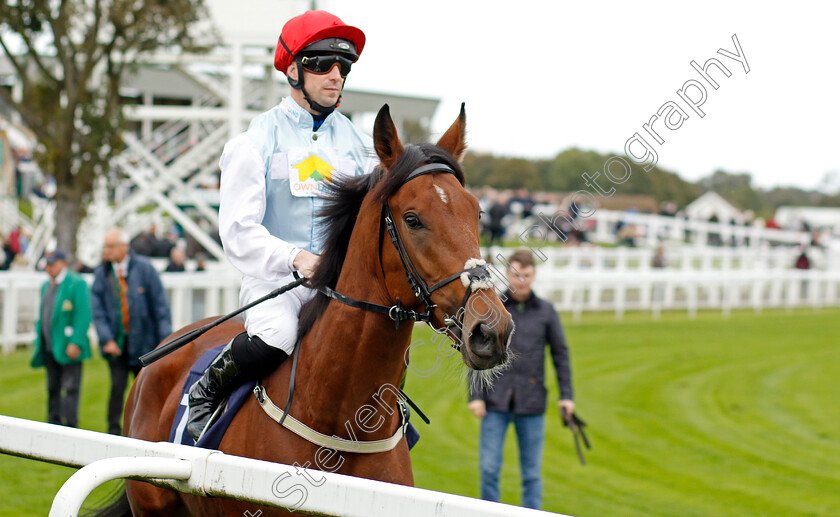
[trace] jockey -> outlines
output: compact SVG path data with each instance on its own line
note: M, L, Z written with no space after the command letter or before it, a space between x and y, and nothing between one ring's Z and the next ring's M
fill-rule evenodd
M283 27L275 53L275 68L285 74L292 89L279 105L253 119L248 130L227 142L220 160L221 176L219 220L220 237L227 257L242 274L240 304L245 305L294 280L294 271L309 279L318 264L323 238L317 215L325 201L318 196L325 183L335 178L368 174L378 163L371 139L357 130L347 117L337 112L345 79L364 48L365 36L360 29L345 24L337 17L325 11L309 11L288 21ZM235 337L190 390L188 432L196 441L205 430L217 405L239 383L261 377L271 372L293 352L297 337L299 312L303 304L312 299L316 291L301 286L245 311L245 332Z

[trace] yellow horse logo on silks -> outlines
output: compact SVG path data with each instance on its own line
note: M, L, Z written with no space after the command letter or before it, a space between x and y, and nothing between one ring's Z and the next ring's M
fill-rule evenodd
M334 167L316 155L312 155L292 167L298 170L300 182L303 182L311 178L315 181L325 181L332 182L332 173L335 169Z

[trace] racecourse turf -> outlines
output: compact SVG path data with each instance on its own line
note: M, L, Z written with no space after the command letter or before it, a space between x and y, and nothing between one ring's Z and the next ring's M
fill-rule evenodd
M546 421L547 442L543 463L545 510L581 517L611 516L840 516L840 408L836 383L840 377L840 309L817 311L738 312L726 318L717 313L702 313L694 320L681 313L666 313L656 322L647 314L629 314L619 323L607 315L585 315L579 323L563 318L572 355L578 412L587 422L593 449L586 452L587 466L578 464L570 432L563 427L555 408L556 392L552 366L548 370L551 405ZM418 327L414 338L423 342L412 350L413 366L427 376L409 373L406 390L432 420L431 427L414 418L422 437L411 454L417 486L475 497L478 493L477 450L478 422L467 412L463 368L458 357L437 350L426 327ZM46 515L55 493L74 469L0 455L0 516ZM44 370L30 370L28 350L0 357L0 414L43 421L46 404ZM108 379L105 362L97 358L84 364L81 427L104 432ZM508 436L502 479L502 502L519 504L520 495L515 438L512 429Z

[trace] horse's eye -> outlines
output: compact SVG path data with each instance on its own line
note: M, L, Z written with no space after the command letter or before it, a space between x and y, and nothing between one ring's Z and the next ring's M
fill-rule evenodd
M411 229L420 229L424 227L423 223L417 215L413 213L408 213L404 215L404 220L407 226Z
M485 213L485 211L484 210L480 210L479 213L479 219L480 221L482 217Z

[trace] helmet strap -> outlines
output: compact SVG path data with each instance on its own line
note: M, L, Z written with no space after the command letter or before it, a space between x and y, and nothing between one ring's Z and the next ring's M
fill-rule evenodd
M292 88L302 90L305 99L309 104L312 109L322 115L327 115L336 109L340 105L341 95L335 104L331 106L323 106L312 100L309 96L304 85L304 70L300 56L299 54L294 57L298 74L298 79L294 80L287 75L287 80ZM279 40L283 47L289 55L294 55L280 36Z
M327 115L334 111L339 105L341 100L341 95L335 104L331 106L324 106L319 104L310 98L305 88L301 85L304 97L309 104L312 109L322 115Z
M279 41L288 54L293 57L295 61L298 74L298 79L294 80L286 74L287 79L291 87L295 89L301 89L303 85L303 73L302 64L300 56L294 56L294 55L285 43L281 34Z
M287 74L287 80L291 87L295 89L303 89L303 71L301 62L300 57L296 56L295 59L296 67L298 74L298 79L294 80Z

